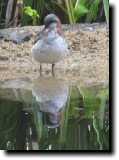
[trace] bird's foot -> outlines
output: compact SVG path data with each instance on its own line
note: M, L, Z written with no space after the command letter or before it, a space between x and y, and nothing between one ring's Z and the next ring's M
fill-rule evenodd
M42 75L42 65L40 63L40 70L39 71L41 77Z
M53 78L55 75L54 68L55 64L52 64L52 74Z

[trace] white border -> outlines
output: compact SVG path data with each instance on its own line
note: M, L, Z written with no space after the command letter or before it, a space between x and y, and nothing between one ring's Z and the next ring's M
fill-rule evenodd
M79 154L75 156L73 154L68 156L69 155L60 156L60 154L56 155L58 156L52 155L40 155L40 154L35 156L35 153L31 155L16 155L14 156L5 154L5 152L4 151L0 151L0 159L2 159L3 160L8 158L13 160L14 159L21 159L22 157L22 160L31 159L41 159L39 160L43 159L41 158L51 160L58 158L56 159L68 159L68 160L73 158L78 159L80 158L86 160L93 160L102 158L106 160L117 159L119 158L119 124L118 125L119 119L119 102L118 104L119 96L119 62L119 25L118 21L119 17L118 18L117 20L117 15L119 16L119 5L118 0L110 0L110 4L114 7L115 11L115 15L114 19L115 23L113 26L114 26L115 34L116 32L114 39L115 44L115 48L114 51L116 52L111 54L115 54L115 59L113 65L114 63L115 72L114 83L115 88L116 92L114 91L115 94L113 95L114 101L115 106L112 106L112 110L114 107L114 114L113 116L117 118L114 118L114 123L115 121L114 128L114 135L113 133L114 139L114 150L115 148L114 154L108 155L109 154L101 155L101 157L98 153L97 157L95 154L94 157L91 153L91 155L87 155L85 156L81 154L81 157L80 154Z

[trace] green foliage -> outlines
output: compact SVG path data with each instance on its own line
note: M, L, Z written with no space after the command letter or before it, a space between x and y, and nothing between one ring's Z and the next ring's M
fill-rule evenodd
M41 23L41 19L43 14L45 10L45 5L44 7L45 1L46 0L33 0L35 1L31 0L24 0L23 3L24 8L28 6L32 8L32 10L35 10L37 12L35 13L36 17L34 20L32 18L33 22L33 25L36 24L34 25L39 24ZM30 20L30 16L26 15L24 11L21 18L21 25L23 26L28 25Z
M92 20L96 20L97 18L98 11L99 9L99 5L101 1L102 0L95 0L93 1L92 2L92 3L89 9L89 11L87 15L86 16L86 20L85 21L86 23L90 23Z
M23 10L22 12L21 22L21 26L29 25L28 24L28 22L30 18L28 15L27 16ZM23 3L23 8L27 6L33 7L32 6L33 1L31 0L24 0Z
M47 1L45 0L27 0L15 1L13 3L13 9L10 11L10 9L7 10L8 0L2 1L4 0L1 0L0 5L0 22L2 22L0 25L0 27L4 27L6 19L5 16L7 12L9 16L9 24L5 26L16 26L20 24L22 26L31 25L31 23L34 25L42 25L44 17L49 13L53 13L57 15L61 20L61 22L66 23L74 24L75 23L90 23L95 22L104 21L104 16L105 18L107 23L109 23L109 0L62 0L64 1L52 0ZM26 10L26 12L23 11ZM32 22L31 20L32 18Z
M37 18L39 18L39 16L36 10L30 8L32 7L28 6L23 8L25 9L24 10L25 14L26 14L31 17L33 21L33 25L37 24L36 23Z
M38 19L37 17L37 24L41 24L41 19L44 13L45 7L45 0L34 0L33 8L35 9L40 16L39 17Z
M58 7L59 11L62 12L68 16L69 20L70 23L72 24L80 21L80 19L84 18L86 23L91 23L93 21L97 20L99 17L100 13L102 9L103 8L104 8L106 20L108 24L109 18L109 4L108 0L103 0L103 4L101 0L65 0L60 3L59 2L58 0L54 0L46 1L43 0L37 1L36 0L32 3L34 4L34 8L38 13L40 10L40 15L43 14L44 10L46 9L51 13L57 13L57 8L55 7ZM101 6L102 4L102 8ZM31 4L31 1L30 2Z
M86 7L82 5L78 5L78 6L74 8L75 21L76 20L77 21L80 16L85 14L89 12L89 11Z
M100 10L99 5L101 4L101 0L76 0L76 2L74 6L73 3L75 1L65 0L67 10L70 23L76 23L79 18L81 17L85 17L85 21L86 23L90 23L92 21L97 19L98 18L97 16L99 13L99 8ZM109 4L108 0L103 0L105 15L107 23L109 22Z

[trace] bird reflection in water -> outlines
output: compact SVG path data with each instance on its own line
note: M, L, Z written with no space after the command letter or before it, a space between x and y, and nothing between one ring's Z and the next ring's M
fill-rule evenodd
M32 92L36 99L36 100L38 103L39 110L42 112L43 121L47 126L49 128L55 128L59 126L62 118L63 109L64 109L68 96L68 90L69 90L68 86L63 80L55 78L56 77L39 77L39 78L33 81L32 86Z

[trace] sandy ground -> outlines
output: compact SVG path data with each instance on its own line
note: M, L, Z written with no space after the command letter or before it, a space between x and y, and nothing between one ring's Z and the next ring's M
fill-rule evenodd
M108 83L109 75L109 30L108 26L103 25L105 26L90 27L90 26L86 28L84 27L77 27L66 29L63 30L64 35L67 40L69 47L69 52L66 58L63 60L57 63L55 67L55 76L58 78L62 78L67 81L73 83L87 84L98 83ZM19 44L14 44L13 42L9 41L4 41L4 39L0 40L0 81L3 81L16 78L24 78L30 80L36 79L39 75L39 63L35 62L33 58L29 54L32 47L32 43L37 32L43 28L42 26L40 27L36 26L32 27L28 26L30 27L27 27L31 34L31 38L29 41ZM49 64L43 64L43 76L51 76L51 65Z

